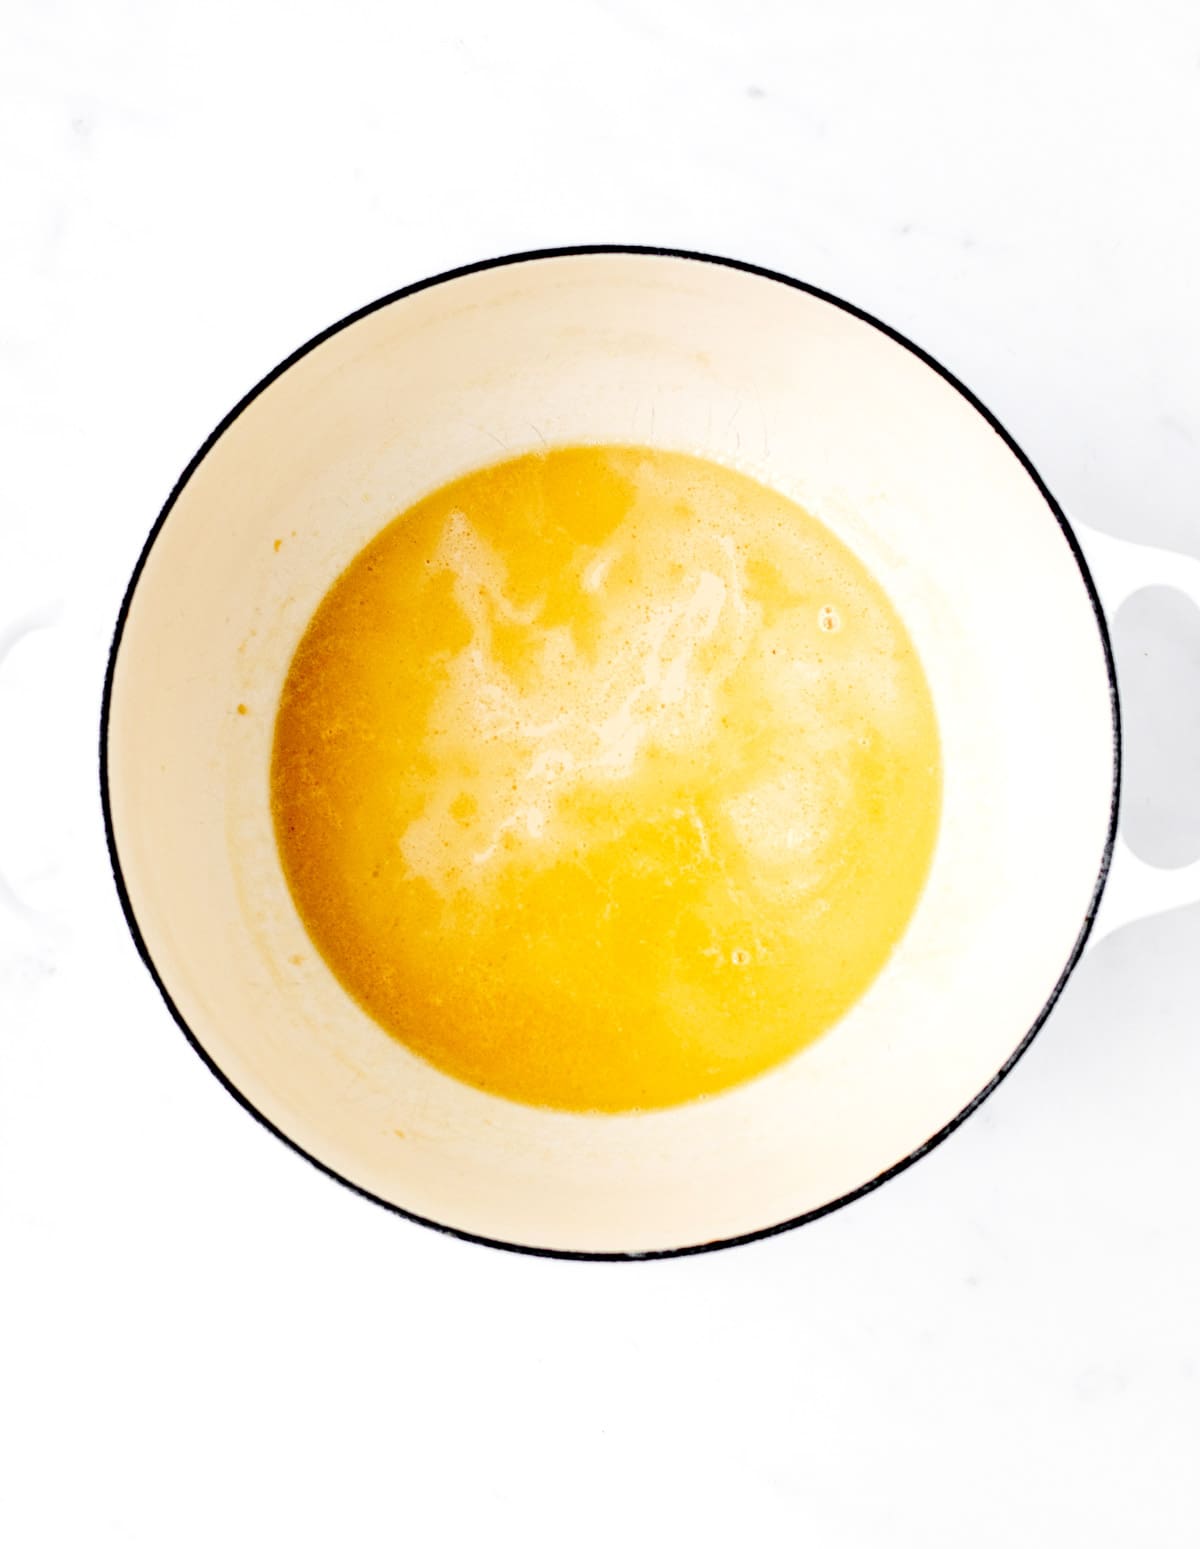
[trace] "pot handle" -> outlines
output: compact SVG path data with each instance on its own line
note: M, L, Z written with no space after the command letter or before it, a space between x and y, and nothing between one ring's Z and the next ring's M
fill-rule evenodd
M38 935L53 936L58 934L60 923L55 917L32 907L24 901L4 870L4 858L0 855L0 916L6 916ZM18 642L35 631L57 625L62 612L62 605L56 602L33 609L0 628L0 670L5 670L5 660Z
M1090 529L1075 530L1109 621L1126 599L1138 591L1151 586L1166 586L1183 592L1200 609L1200 559L1174 551L1145 546ZM1200 860L1175 868L1157 868L1136 857L1118 832L1106 885L1093 928L1093 942L1136 920L1200 901Z

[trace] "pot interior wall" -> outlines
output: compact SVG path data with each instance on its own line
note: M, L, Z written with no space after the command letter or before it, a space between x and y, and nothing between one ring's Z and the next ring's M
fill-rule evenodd
M951 384L884 332L810 293L731 267L663 255L587 254L529 260L467 274L381 306L304 355L242 409L187 481L148 555L119 644L109 719L110 799L119 860L139 930L174 1004L208 1054L255 1108L316 1159L389 1203L458 1229L527 1246L597 1252L674 1249L759 1230L823 1206L875 1178L937 1133L992 1079L1036 1021L1072 956L1101 871L1113 790L1113 730L1108 670L1089 593L1062 527L1009 446ZM944 820L930 880L904 942L872 989L829 1035L777 1071L725 1095L661 1113L596 1118L544 1112L493 1099L439 1074L386 1036L346 997L308 941L280 872L270 823L267 776L274 709L292 651L320 596L364 541L420 495L473 467L543 445L608 441L686 449L736 466L796 499L852 546L887 587L920 649L938 709L946 775Z

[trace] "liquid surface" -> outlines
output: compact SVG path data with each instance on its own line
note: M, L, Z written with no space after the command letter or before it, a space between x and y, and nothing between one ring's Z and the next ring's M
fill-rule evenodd
M903 933L928 872L940 814L941 756L930 692L910 638L881 587L843 544L794 504L740 474L686 455L623 447L577 447L501 462L440 489L387 526L354 560L322 601L294 657L277 712L271 798L283 867L308 933L343 986L386 1030L449 1074L512 1100L564 1109L613 1111L666 1106L724 1089L773 1066L822 1034L871 984Z

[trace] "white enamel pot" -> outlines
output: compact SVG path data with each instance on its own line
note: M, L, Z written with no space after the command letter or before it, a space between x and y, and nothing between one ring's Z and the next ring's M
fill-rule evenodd
M174 489L137 565L117 627L103 706L102 786L114 871L132 933L174 1016L213 1071L261 1121L324 1170L405 1215L473 1238L524 1250L579 1256L646 1257L739 1242L811 1219L883 1182L944 1137L1007 1073L1049 1013L1101 913L1108 925L1200 895L1198 868L1156 873L1114 847L1120 774L1119 706L1104 613L1135 585L1162 580L1200 594L1196 563L1088 536L1086 551L1028 461L981 404L922 352L855 309L788 278L682 252L600 248L531 254L474 266L398 292L320 335L256 387L209 439ZM825 1037L779 1068L726 1094L659 1112L602 1117L543 1111L491 1097L438 1072L381 1031L344 992L308 941L279 867L269 810L268 767L275 705L296 642L330 582L377 529L427 491L477 466L535 447L585 442L641 443L697 453L738 467L799 501L859 554L899 606L926 666L943 732L945 811L930 878L902 944L869 992Z

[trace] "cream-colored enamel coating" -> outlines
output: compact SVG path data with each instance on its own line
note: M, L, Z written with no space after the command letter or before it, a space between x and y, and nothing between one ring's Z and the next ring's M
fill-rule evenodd
M174 1002L209 1055L254 1106L322 1163L385 1200L454 1228L523 1245L599 1252L668 1250L751 1232L818 1208L873 1179L929 1140L991 1080L1035 1022L1070 957L1093 896L1109 823L1113 754L1109 682L1092 604L1065 535L1021 464L964 398L909 351L833 305L771 280L694 260L638 255L575 255L526 261L450 280L373 312L303 357L242 411L192 475L153 546L132 602L116 664L109 731L111 805L120 862L143 937ZM782 1067L732 1092L660 1113L595 1117L541 1111L495 1099L440 1074L386 1035L347 998L305 936L279 867L268 804L268 761L277 694L301 631L335 575L383 524L427 491L473 467L534 446L591 442L658 444L725 461L793 496L849 543L884 584L912 632L932 686L943 738L945 815L930 880L900 950L869 992L829 1035Z

